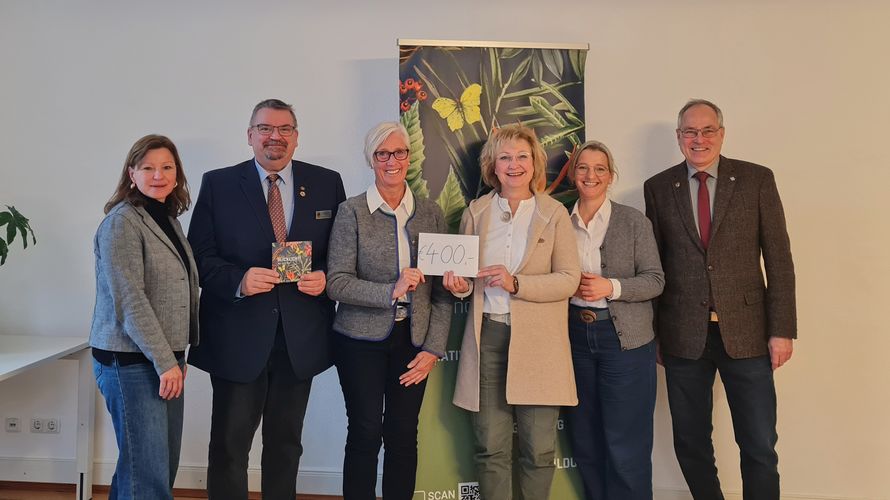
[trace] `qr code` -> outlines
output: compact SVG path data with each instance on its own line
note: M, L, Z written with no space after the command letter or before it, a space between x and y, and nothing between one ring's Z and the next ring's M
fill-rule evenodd
M459 500L480 500L482 499L478 482L468 482L464 483L458 483Z

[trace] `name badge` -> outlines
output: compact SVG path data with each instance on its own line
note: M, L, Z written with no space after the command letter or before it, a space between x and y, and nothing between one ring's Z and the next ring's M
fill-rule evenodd
M317 220L324 219L330 219L332 216L332 211L330 210L319 210L321 211L316 211L315 217Z

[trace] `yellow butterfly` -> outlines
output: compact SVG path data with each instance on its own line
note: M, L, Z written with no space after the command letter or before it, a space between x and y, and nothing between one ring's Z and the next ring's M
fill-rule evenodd
M465 121L470 124L481 121L480 103L480 99L482 88L480 84L471 84L462 93L459 103L450 98L440 97L435 100L432 104L433 109L438 112L439 116L447 121L448 126L451 131L457 131L463 127Z

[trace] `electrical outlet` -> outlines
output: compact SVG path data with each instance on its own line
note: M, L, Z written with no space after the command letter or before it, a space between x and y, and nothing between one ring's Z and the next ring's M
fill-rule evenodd
M40 418L35 417L31 418L30 433L47 433L56 434L60 433L60 419L56 417L48 418Z
M46 433L58 434L60 431L60 420L57 418L49 418L45 419L45 423L44 427Z
M21 420L17 417L7 417L5 420L5 428L6 432L21 432Z

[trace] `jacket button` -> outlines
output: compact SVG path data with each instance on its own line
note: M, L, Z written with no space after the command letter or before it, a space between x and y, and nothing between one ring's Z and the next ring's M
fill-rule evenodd
M713 271L714 269L713 265L708 265L707 268L708 271Z
M618 336L622 336L623 335L621 331L618 331L617 334Z
M601 263L601 268L605 268L606 266L606 264L605 263Z
M702 302L701 300L701 305L705 307L709 306L708 305L708 300L703 300Z
M602 250L604 249L604 245L602 246L600 246L599 249Z
M279 311L278 308L273 308L272 310L273 314L278 314Z
M618 320L618 317L614 315L610 317L614 320Z

